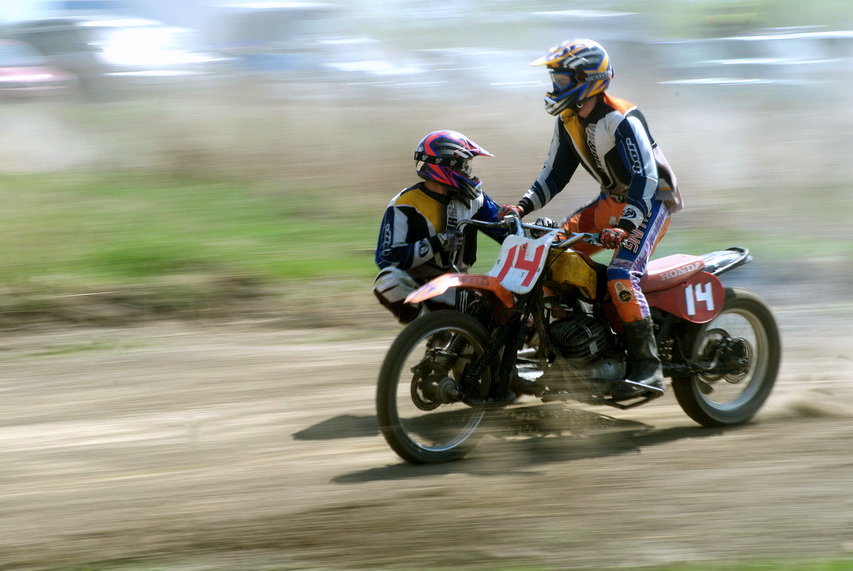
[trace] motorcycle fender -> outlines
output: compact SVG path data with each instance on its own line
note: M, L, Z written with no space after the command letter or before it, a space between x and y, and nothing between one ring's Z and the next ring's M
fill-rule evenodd
M720 313L725 299L725 289L720 280L714 275L703 271L693 275L673 287L645 294L648 304L686 320L695 323L705 323L710 321Z
M406 297L405 302L416 304L441 295L450 289L456 287L491 292L506 308L511 308L515 305L512 293L501 285L498 279L490 276L452 273L439 276L411 293Z

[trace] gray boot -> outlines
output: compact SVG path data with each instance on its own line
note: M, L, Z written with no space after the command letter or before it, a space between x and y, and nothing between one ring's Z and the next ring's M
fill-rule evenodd
M632 386L643 385L662 392L664 387L663 376L661 362L658 355L651 317L624 324L624 338L629 359L627 380Z

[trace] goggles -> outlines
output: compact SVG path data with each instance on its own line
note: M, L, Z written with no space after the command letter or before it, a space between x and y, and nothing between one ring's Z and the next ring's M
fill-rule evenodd
M460 172L470 177L472 171L470 163L470 159L457 157L438 157L420 152L414 152L414 159L415 161L438 166L451 168Z
M579 74L574 72L552 71L550 73L552 84L561 90L584 81L584 79L578 77Z
M607 72L589 73L581 69L561 71L551 70L550 73L553 84L561 89L574 85L595 81L610 79L611 75Z

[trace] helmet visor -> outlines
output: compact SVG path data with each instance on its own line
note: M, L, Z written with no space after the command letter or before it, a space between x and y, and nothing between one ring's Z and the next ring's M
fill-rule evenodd
M559 98L583 85L585 78L584 72L572 71L551 71L550 73L553 87L553 91L549 95L555 98Z

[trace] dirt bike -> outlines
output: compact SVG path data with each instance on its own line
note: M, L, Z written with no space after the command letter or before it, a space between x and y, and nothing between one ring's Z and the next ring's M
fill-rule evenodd
M545 401L569 401L627 409L647 403L664 393L651 387L626 385L626 351L619 334L621 326L606 287L605 266L571 248L582 240L596 244L598 236L585 233L572 234L509 217L500 222L464 221L459 226L510 229L494 266L487 274L444 273L408 295L406 302L418 304L454 290L456 308L426 312L405 327L391 345L380 370L376 400L379 425L388 444L402 459L416 464L445 462L463 457L477 444L483 423L493 411L510 406L527 394ZM735 247L698 256L677 254L650 261L641 285L651 311L661 364L679 405L689 417L707 428L744 424L756 414L771 392L779 367L781 350L780 337L773 314L762 299L745 289L724 287L718 276L751 261L751 256L745 248Z

